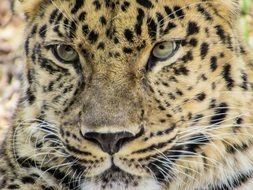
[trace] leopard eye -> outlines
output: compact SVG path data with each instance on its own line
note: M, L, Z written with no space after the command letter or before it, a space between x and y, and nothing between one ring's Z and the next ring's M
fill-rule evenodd
M71 46L62 44L54 45L52 49L53 53L58 60L62 62L68 63L72 63L78 60L79 59L79 55L78 54Z
M163 60L168 58L172 56L173 56L176 51L178 46L176 42L174 41L165 41L167 42L162 42L156 45L153 49L152 54L155 58Z

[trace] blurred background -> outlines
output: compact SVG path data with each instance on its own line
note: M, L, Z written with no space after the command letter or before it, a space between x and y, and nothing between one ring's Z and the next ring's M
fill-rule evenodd
M18 4L14 6L13 1L15 0L0 0L0 142L1 142L3 135L7 128L10 124L12 115L13 115L19 97L20 85L20 78L22 74L23 64L22 50L23 50L22 46L24 38L24 15L19 11ZM241 0L241 10L240 29L242 29L243 37L247 44L253 49L253 0ZM13 7L16 7L15 13L13 13Z

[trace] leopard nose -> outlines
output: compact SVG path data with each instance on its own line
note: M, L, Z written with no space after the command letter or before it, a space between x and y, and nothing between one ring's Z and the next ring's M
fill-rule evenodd
M95 143L100 146L103 151L108 153L112 155L120 150L120 149L125 143L130 141L134 139L134 135L132 133L128 132L107 133L88 132L83 135L85 139Z

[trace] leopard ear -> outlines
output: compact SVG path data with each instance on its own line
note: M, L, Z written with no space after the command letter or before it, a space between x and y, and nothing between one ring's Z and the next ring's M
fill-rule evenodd
M25 14L29 20L31 18L37 13L37 11L39 8L42 2L42 0L19 0L20 4L20 6L19 6Z

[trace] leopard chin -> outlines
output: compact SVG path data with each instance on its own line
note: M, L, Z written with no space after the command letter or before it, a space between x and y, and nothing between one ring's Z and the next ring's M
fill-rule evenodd
M150 178L145 177L145 178L139 176L133 175L122 170L120 168L113 164L111 167L99 175L93 177L87 178L81 183L81 190L88 190L86 189L93 190L145 190L160 190L161 188L157 181L153 178L148 177Z
M134 190L160 190L161 188L155 181L151 179L146 179L148 180L143 180L140 185L134 186L128 186L124 183L118 180L119 181L114 182L107 186L102 185L102 183L89 182L81 186L81 190L88 190L86 189L93 190Z
M102 174L93 178L87 179L81 184L81 190L133 190L161 190L162 188L155 179L151 178L142 178L138 176L134 176L123 171L117 168L109 168L111 169L107 170Z

